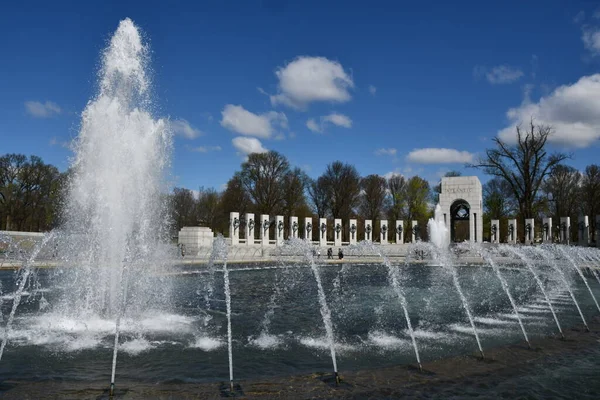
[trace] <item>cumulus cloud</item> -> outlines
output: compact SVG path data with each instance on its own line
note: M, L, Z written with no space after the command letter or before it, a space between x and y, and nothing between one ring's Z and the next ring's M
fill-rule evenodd
M227 104L222 111L222 116L221 125L226 128L232 131L243 135L254 136L261 138L270 138L276 130L276 128L282 128L287 129L288 123L287 117L284 113L280 113L273 111L262 114L255 114L238 105Z
M314 118L309 119L306 124L309 129L314 132L323 132L327 126L332 124L341 127L348 128L352 128L352 120L347 116L342 114L336 113L332 113L325 116L321 116L318 123Z
M238 151L241 154L247 155L253 153L263 153L269 151L263 147L261 142L258 139L250 137L237 137L232 140L232 144Z
M277 69L275 73L278 79L278 93L270 96L271 104L276 105L282 104L297 109L305 109L309 103L318 101L335 102L347 102L352 98L349 92L354 86L353 78L344 70L341 64L323 57L317 57L301 56L284 66Z
M519 79L524 75L523 71L517 68L506 65L501 65L490 68L483 66L476 66L473 72L475 77L478 78L485 77L490 84L507 84L515 82Z
M465 151L459 151L454 149L442 148L424 148L420 149L416 149L410 152L407 157L407 161L424 164L438 164L461 163L469 163L473 161L474 157L472 153Z
M187 120L183 119L176 119L178 120L171 121L170 124L172 131L177 135L183 136L188 139L193 139L198 137L203 134L201 131L193 127Z
M393 148L380 148L375 151L375 155L380 156L384 155L395 156L397 153L397 149Z
M25 108L28 114L36 118L47 118L56 115L60 114L62 111L60 107L56 103L49 101L43 103L36 101L26 101L25 104Z
M520 124L528 124L531 118L535 118L535 123L553 126L553 132L548 139L551 142L569 147L585 147L589 146L600 138L600 73L583 77L573 84L560 86L548 95L543 97L537 102L531 102L527 97L519 107L508 109L507 116L510 122L509 126L499 131L498 135L501 139L510 143L516 143L516 126Z
M600 56L600 28L596 27L584 27L582 33L582 40L586 49L594 56Z
M369 89L370 94L374 96L376 94L377 88L373 85L369 85L368 91Z

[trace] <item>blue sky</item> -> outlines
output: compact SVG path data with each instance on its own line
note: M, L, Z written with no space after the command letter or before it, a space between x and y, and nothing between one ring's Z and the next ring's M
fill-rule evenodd
M77 135L81 112L95 92L100 53L122 18L130 17L143 31L151 46L156 117L169 117L176 132L172 171L176 185L196 190L199 186L222 188L250 150L278 150L313 177L320 175L327 164L337 159L355 164L362 175L397 172L409 176L418 174L434 183L448 169L485 177L477 171L463 168L464 162L480 154L497 134L511 141L514 125L531 117L554 126L553 147L573 152L574 158L568 163L578 168L600 161L597 156L600 133L600 13L595 2L558 1L454 2L338 2L251 0L164 4L148 2L108 2L89 4L81 2L32 2L1 6L0 15L0 154L11 152L37 155L65 170L71 154L64 144Z

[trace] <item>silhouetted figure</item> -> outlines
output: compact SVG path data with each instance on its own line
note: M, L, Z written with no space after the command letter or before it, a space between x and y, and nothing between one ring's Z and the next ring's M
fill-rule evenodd
M340 248L338 252L338 256L340 260L342 260L344 256L342 249Z
M327 253L328 260L329 259L333 259L333 252L332 248L328 248Z

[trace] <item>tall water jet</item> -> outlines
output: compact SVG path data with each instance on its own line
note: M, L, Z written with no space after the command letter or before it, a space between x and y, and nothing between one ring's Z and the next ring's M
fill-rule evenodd
M317 285L318 293L318 298L320 306L320 311L325 328L331 355L334 373L335 382L339 384L340 380L337 365L335 345L335 336L333 330L333 325L331 319L331 312L328 306L320 275L319 269L314 260L311 243L307 240L295 239L290 239L289 244L294 247L302 251L304 258L308 261Z
M559 246L560 251L564 257L577 272L579 276L580 276L587 288L599 312L600 310L600 306L597 301L595 296L589 285L587 278L586 278L581 270L577 265L573 259L567 252L567 251L563 246Z
M98 95L90 101L83 112L80 131L73 147L75 153L64 215L66 236L61 249L62 263L67 267L65 276L61 276L61 284L66 286L63 297L53 310L80 321L97 316L116 321L111 392L114 386L120 320L126 311L135 314L153 308L162 308L169 299L167 285L157 285L150 279L152 270L160 268L166 263L165 243L168 239L168 230L165 173L168 166L172 138L165 120L153 118L151 114L150 81L148 72L149 48L143 42L139 30L130 19L122 20L102 55L102 66L100 70ZM132 277L128 283L124 281L125 273Z
M506 294L510 302L525 339L527 343L529 348L531 348L530 342L515 301L510 291L509 286L507 282L504 277L500 271L500 269L494 260L487 251L482 248L478 243L475 247L476 250L481 256L487 264L491 266L500 282L502 287Z
M511 252L522 260L526 265L528 269L534 277L534 278L544 297L553 316L562 339L565 338L558 319L553 306L541 280L536 272L533 267L533 263L531 259L525 255L522 251L518 250L513 246L502 245L501 249L507 250Z
M369 247L369 249L379 255L387 269L388 273L388 279L398 298L399 298L412 342L413 347L419 370L422 371L422 366L419 353L414 331L412 325L408 311L408 303L400 282L398 267L392 265L387 256L376 248L371 242L365 242Z
M449 233L444 221L441 206L437 203L434 213L434 218L429 220L428 224L429 234L434 242L435 248L433 254L437 261L444 267L449 269L452 276L453 282L469 320L482 358L484 358L484 354L480 340L468 302L462 290L458 276L457 267L450 262L447 247L448 245Z
M590 330L580 307L574 295L573 291L562 270L557 266L554 258L551 252L543 250L535 247L532 249L542 256L549 264L554 271L557 272L560 279L567 290L573 302L577 309L581 319L585 327L588 332Z

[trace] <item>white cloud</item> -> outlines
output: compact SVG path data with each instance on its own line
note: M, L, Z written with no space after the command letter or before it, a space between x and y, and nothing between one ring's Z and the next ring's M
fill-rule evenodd
M263 153L269 151L263 147L259 139L248 137L237 137L232 140L233 146L237 149L239 153L246 155L253 153Z
M201 131L193 127L187 120L183 119L178 119L170 122L171 128L176 135L182 136L188 139L193 139L198 137L203 134Z
M321 132L321 126L314 120L316 119L310 118L306 123L306 125L311 131L316 132Z
M220 151L222 150L220 146L199 146L197 147L188 147L189 150L194 152L205 153L216 151Z
M395 156L397 153L397 149L393 148L380 148L375 151L375 155L381 156L382 155L386 155Z
M26 111L32 116L36 118L47 118L56 115L60 114L62 111L60 107L56 103L49 101L43 103L36 101L26 101L25 104Z
M274 132L276 127L287 129L288 123L287 117L284 113L280 113L273 111L258 115L248 111L239 105L227 104L222 111L222 116L221 125L230 130L243 135L260 137L261 138L270 138Z
M272 105L284 104L296 109L305 109L309 103L318 101L337 102L347 102L352 98L349 92L354 86L353 78L344 70L341 64L323 57L317 57L301 56L283 67L278 68L275 73L279 81L277 94L270 96Z
M352 120L347 116L342 114L336 113L332 113L325 116L321 116L319 119L319 123L313 118L307 120L306 125L311 131L320 133L324 131L327 126L331 124L341 127L348 128L352 128Z
M440 148L423 148L421 149L416 149L410 152L407 157L407 160L411 162L426 164L437 164L460 163L467 163L472 162L474 158L474 154L464 151L459 151L454 149Z
M600 56L600 28L596 27L584 27L583 29L582 38L585 48L594 56Z
M479 78L484 76L490 84L508 84L516 81L521 78L525 74L520 69L506 65L501 65L490 68L483 66L476 66L473 72L475 77Z
M570 147L585 147L589 146L600 138L600 73L583 77L573 84L560 86L548 95L543 97L535 104L526 98L520 106L508 110L507 115L510 125L499 131L497 136L510 143L516 143L516 126L520 124L527 125L533 117L536 124L543 124L552 126L554 131L549 138L550 142Z
M368 91L369 89L370 94L374 96L376 94L377 88L373 85L369 85Z

